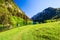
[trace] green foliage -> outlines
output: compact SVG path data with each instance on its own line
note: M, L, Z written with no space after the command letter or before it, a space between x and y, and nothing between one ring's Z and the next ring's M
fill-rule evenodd
M47 20L44 22L48 23L52 22L56 22L56 20Z
M16 26L20 25L21 26L25 25L23 24L24 20L22 18L13 16L11 18L10 16L10 20L9 18L11 24L16 27Z
M34 23L31 21L27 21L27 25L32 25Z
M56 19L52 19L44 21L46 23L55 22L60 21L60 18Z

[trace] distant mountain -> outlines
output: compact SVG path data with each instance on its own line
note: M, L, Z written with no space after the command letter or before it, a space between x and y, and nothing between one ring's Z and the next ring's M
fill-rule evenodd
M31 19L35 22L40 22L38 23L43 22L46 20L55 19L56 19L60 18L60 8L55 8L49 7L45 9L41 12L40 12L32 17Z

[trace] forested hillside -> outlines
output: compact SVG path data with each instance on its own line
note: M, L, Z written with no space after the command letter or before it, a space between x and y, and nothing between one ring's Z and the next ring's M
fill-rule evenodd
M26 14L15 4L14 0L0 0L0 28L6 27L10 29L11 28L21 26L26 25L28 20L31 20L26 16L28 15L24 15Z

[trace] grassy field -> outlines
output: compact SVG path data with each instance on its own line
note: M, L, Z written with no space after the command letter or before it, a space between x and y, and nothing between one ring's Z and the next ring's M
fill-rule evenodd
M55 22L51 23L47 23L34 25L30 25L17 28L3 32L0 33L0 40L60 40L60 22Z

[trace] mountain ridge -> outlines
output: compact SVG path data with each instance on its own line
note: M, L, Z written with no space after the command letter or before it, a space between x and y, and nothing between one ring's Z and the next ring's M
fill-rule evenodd
M60 12L60 9L59 8L55 8L49 7L45 9L41 12L40 12L32 17L31 19L35 22L40 22L38 23L43 22L46 20L55 19L56 19L60 18L60 14L59 16Z

